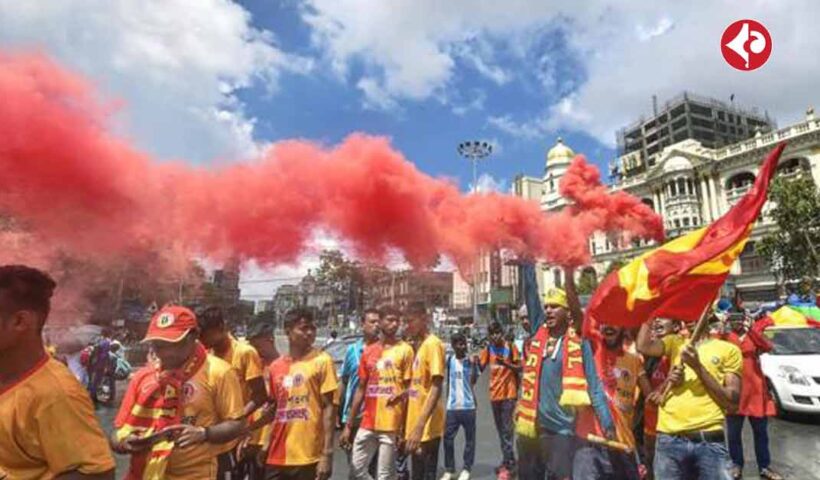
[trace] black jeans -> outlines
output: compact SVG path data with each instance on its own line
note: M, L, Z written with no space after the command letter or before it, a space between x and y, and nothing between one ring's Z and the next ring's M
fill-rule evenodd
M518 478L529 480L560 479L569 478L572 472L573 457L577 446L576 436L572 435L562 435L549 432L541 432L537 438L518 437Z
M459 428L463 428L465 433L465 444L463 458L463 470L471 471L475 458L476 411L477 410L448 410L446 414L446 421L444 437L445 471L455 473L455 448L454 441Z
M498 433L502 455L502 464L509 469L515 469L514 436L514 423L513 419L516 406L516 400L510 398L509 400L493 401L491 405L496 429Z
M585 442L575 453L573 463L572 476L573 480L639 480L638 468L635 457L627 453L610 449L602 446Z
M733 464L742 468L744 464L744 460L742 440L742 431L744 420L748 418L753 433L753 437L755 454L759 470L768 468L771 462L770 458L768 434L767 429L767 417L749 417L733 415L727 415L726 419L727 427L729 453L732 460Z
M439 451L439 447L441 440L441 436L421 443L420 452L411 454L411 480L436 480Z
M318 464L309 464L311 465L297 466L276 466L268 465L265 469L265 480L315 480L316 476L316 471Z

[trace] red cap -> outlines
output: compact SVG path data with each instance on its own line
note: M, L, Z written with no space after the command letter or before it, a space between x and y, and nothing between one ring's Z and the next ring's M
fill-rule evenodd
M180 306L170 305L164 307L153 316L148 327L146 335L142 342L154 340L159 340L169 342L177 342L183 339L189 331L198 327L195 314L187 308Z

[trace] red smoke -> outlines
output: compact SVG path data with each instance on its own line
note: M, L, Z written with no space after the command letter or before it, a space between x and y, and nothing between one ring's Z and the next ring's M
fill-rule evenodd
M503 248L558 264L579 265L589 262L588 239L595 230L624 231L629 235L658 238L662 237L660 218L637 199L621 192L609 194L601 183L596 169L577 156L561 186L561 193L576 204L558 214L544 215L537 204L501 194L462 195L453 183L423 174L383 138L354 133L333 149L302 141L286 141L275 144L258 160L208 170L181 163L160 163L108 132L110 108L101 104L89 82L57 66L41 55L0 54L0 211L18 220L43 243L67 253L104 262L143 248L160 249L181 260L196 253L222 259L233 255L268 265L296 261L316 227L340 234L363 257L382 259L389 249L397 248L414 267L431 265L443 254L464 267L482 249Z

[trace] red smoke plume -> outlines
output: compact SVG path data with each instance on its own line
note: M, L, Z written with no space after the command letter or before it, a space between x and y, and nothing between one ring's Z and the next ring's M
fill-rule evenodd
M537 203L499 194L462 195L453 183L425 175L393 148L385 138L354 134L332 149L302 141L284 141L272 146L260 159L207 170L182 163L160 163L108 132L110 108L102 104L88 82L38 55L0 54L0 196L0 211L20 221L39 241L73 255L105 261L148 247L177 254L180 259L197 253L221 259L230 256L271 264L296 261L315 228L324 228L339 234L363 257L382 259L389 249L398 249L413 266L428 266L444 254L463 267L482 249L503 248L558 264L579 265L589 262L588 239L595 230L624 231L629 235L658 238L662 237L660 218L637 199L621 192L610 194L600 182L598 171L578 156L561 184L561 193L575 204L558 214L543 215Z

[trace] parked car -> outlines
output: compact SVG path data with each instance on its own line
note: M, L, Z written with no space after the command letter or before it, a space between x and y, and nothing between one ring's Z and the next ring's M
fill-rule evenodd
M340 375L341 370L348 347L352 344L363 338L363 334L354 334L352 335L346 335L339 338L324 349L332 358L336 369L337 375Z
M820 413L820 329L807 327L773 327L766 330L765 335L774 343L774 348L771 352L761 355L761 367L777 407L779 414L791 412L810 413Z

